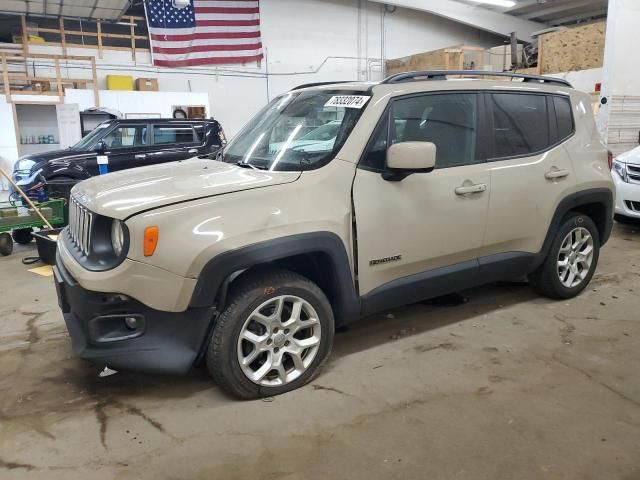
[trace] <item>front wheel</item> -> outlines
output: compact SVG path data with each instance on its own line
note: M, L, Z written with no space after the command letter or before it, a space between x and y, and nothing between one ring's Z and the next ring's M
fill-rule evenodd
M595 271L599 257L600 242L598 229L590 217L576 213L565 218L556 235L546 258L542 265L529 276L530 284L540 293L550 298L557 299L565 299L575 297L588 285Z
M218 318L212 333L206 357L208 369L216 382L226 391L239 398L250 399L280 394L297 388L311 381L318 373L331 351L334 333L334 317L328 300L320 288L308 279L295 273L282 270L272 270L249 275L233 287L228 306Z

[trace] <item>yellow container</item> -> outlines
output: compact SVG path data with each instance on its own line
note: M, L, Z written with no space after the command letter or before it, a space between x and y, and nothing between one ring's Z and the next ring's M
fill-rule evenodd
M132 76L120 75L106 75L107 89L110 90L119 90L132 91L134 86L134 81Z

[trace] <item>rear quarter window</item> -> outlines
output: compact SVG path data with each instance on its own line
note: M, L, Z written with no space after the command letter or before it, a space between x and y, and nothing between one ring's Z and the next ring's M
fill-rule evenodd
M553 101L557 123L558 140L561 141L572 135L574 130L571 102L568 98L553 96Z

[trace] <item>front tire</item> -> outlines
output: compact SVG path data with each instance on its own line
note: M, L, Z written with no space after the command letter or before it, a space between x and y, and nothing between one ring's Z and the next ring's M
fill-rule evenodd
M248 275L237 280L237 285L233 285L228 305L218 318L212 332L206 355L206 361L210 373L218 385L230 394L242 399L253 399L281 394L295 389L311 381L318 373L330 354L334 335L334 318L330 303L320 288L308 279L293 272L282 270L270 270Z
M553 299L568 299L576 296L588 285L596 269L599 257L600 240L598 230L591 218L583 214L576 213L566 216L557 232L547 256L541 266L529 276L529 281L533 288L543 295Z

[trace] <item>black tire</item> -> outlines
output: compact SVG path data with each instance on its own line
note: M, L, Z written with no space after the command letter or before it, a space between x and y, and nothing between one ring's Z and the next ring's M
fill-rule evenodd
M333 313L330 304L322 290L307 278L290 271L273 269L246 274L245 278L241 278L232 284L228 305L218 318L212 332L206 354L206 361L208 369L215 382L224 390L232 395L241 399L252 399L277 395L299 388L313 379L319 372L331 352L335 328ZM238 339L245 323L253 311L271 298L283 295L294 295L309 303L318 314L321 334L319 346L314 358L305 371L289 383L278 386L264 386L253 382L243 373L237 354Z
M6 256L10 255L13 251L13 242L12 238L10 234L5 232L6 233L0 233L0 255Z
M576 213L570 213L562 222L555 236L547 256L541 266L529 276L529 284L539 293L553 299L568 299L576 296L588 285L596 269L599 257L600 241L598 229L592 219L584 214ZM564 285L559 278L557 261L562 243L566 236L577 227L582 227L588 230L593 240L593 255L591 264L587 273L580 283L570 288Z
M29 244L33 239L32 235L33 229L32 228L26 228L22 229L12 230L12 237L15 242L19 244Z

